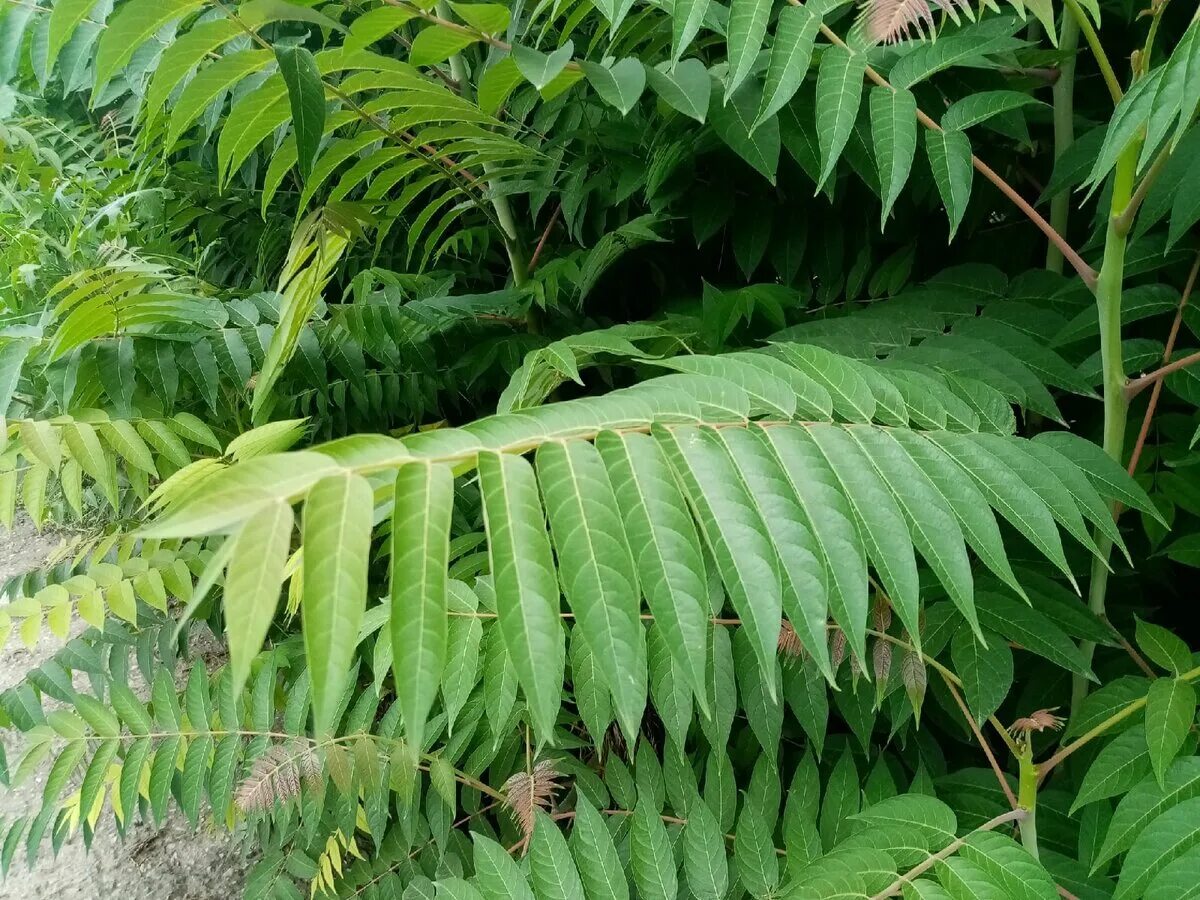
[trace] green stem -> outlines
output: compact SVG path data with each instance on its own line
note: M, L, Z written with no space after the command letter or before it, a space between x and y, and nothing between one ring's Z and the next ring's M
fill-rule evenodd
M1020 835L1023 846L1035 859L1039 857L1036 818L1036 809L1038 785L1038 768L1033 762L1031 749L1026 741L1018 755L1019 771L1018 808L1026 811L1027 815L1020 822Z
M1103 448L1106 454L1120 465L1123 459L1126 420L1128 405L1121 341L1121 302L1128 228L1122 228L1122 216L1133 197L1137 163L1142 141L1133 140L1118 159L1114 178L1103 260L1096 284L1096 296L1100 330L1100 348L1103 370L1104 421ZM1104 616L1112 543L1097 532L1096 537L1099 553L1093 560L1089 585L1089 609L1098 616ZM1074 715L1087 692L1087 680L1076 674L1073 679L1071 708ZM1079 648L1090 665L1095 646L1094 642L1084 641Z
M1080 32L1077 20L1068 13L1063 16L1059 46L1064 55L1059 72L1059 77L1053 87L1054 155L1056 162L1074 141L1074 91L1076 67L1076 54ZM1071 191L1061 191L1051 199L1050 225L1060 235L1066 236L1071 203ZM1059 274L1063 271L1064 258L1061 251L1052 241L1047 244L1046 268Z
M1077 0L1063 0L1067 9L1083 34L1095 58L1114 104L1118 102L1124 94L1114 70L1100 41L1097 33L1086 13L1079 4Z

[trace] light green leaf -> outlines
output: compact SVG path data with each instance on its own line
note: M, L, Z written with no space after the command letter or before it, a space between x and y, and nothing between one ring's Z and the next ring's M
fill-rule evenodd
M474 844L474 884L486 900L536 900L535 896L518 865L500 844L478 832L472 832L471 837Z
M586 641L612 697L617 716L629 741L636 740L646 703L647 679L645 633L640 620L639 592L632 554L625 536L620 507L599 453L591 443L577 442L543 444L536 456L538 475L552 531L559 566L564 575L564 593L575 615L576 627Z
M729 876L724 837L721 832L716 819L709 807L697 797L690 805L682 836L683 848L683 872L690 894L698 900L723 900L729 889Z
M821 154L821 172L817 186L818 192L832 172L851 134L861 101L866 63L865 56L837 46L830 46L823 52L819 66L816 88L816 131Z
M1171 808L1154 820L1136 839L1128 852L1122 865L1114 900L1128 900L1141 896L1154 877L1173 861L1200 844L1200 798L1193 798Z
M992 632L984 631L981 637L988 643L985 648L971 631L960 629L955 632L951 642L951 654L954 670L963 681L963 691L969 708L979 723L995 712L1008 693L1013 681L1013 663L1012 652L1004 640Z
M559 591L548 535L532 466L522 458L498 453L481 453L479 459L479 476L500 627L528 705L539 742L549 741L559 707L565 661L564 641L559 614Z
M641 588L666 642L702 707L706 708L704 685L704 649L708 627L707 594L701 545L691 516L661 447L646 434L603 432L595 439L624 517L624 527L636 561Z
M543 810L535 809L534 828L529 848L530 874L536 896L541 900L584 900L585 895L584 888L565 839L557 826Z
M378 40L398 30L414 17L414 12L406 8L384 5L356 16L350 27L348 35L343 45L345 52L352 53L364 49Z
M1195 689L1188 683L1176 678L1159 678L1153 682L1147 695L1145 718L1146 740L1152 767L1160 785L1164 784L1166 772L1186 738L1195 716L1197 703Z
M693 41L706 17L710 0L670 0L669 10L671 15L672 29L671 64L676 64Z
M94 87L92 101L94 105L99 94L113 76L129 62L139 47L167 23L182 17L203 5L203 0L133 0L120 5L107 22L96 46Z
M637 58L624 58L608 66L582 60L580 64L589 82L599 95L606 103L620 111L622 115L626 115L634 108L646 85L646 70Z
M811 60L815 38L821 23L820 17L807 5L787 6L780 10L776 26L761 101L752 126L753 131L771 118L791 100L805 77Z
M954 131L964 131L968 128L1003 113L1029 105L1040 104L1038 100L1029 94L1017 91L996 90L978 92L967 96L951 104L942 115L940 123L943 129Z
M462 31L434 24L430 24L421 30L413 40L409 52L409 63L414 66L432 66L443 62L467 47L482 40L482 36L466 31Z
M1161 781L1147 778L1131 789L1119 802L1110 822L1102 845L1093 862L1093 870L1097 869L1119 854L1128 850L1137 838L1160 814L1185 801L1200 797L1200 757L1190 756L1177 759L1171 763Z
M423 747L424 724L440 685L445 662L447 633L447 575L451 518L453 509L453 478L448 466L417 462L401 466L395 481L391 539L391 600L390 625L397 698L400 705L408 737L414 746Z
M752 129L758 102L758 91L755 85L747 85L724 104L714 104L710 112L711 121L714 129L722 141L774 185L781 144L778 122L773 119L766 122L756 129Z
M451 6L456 14L466 23L477 30L491 35L503 35L507 30L511 20L511 13L508 7L498 3L452 3Z
M169 148L174 146L181 136L202 116L209 105L225 92L246 78L266 67L275 57L272 51L254 48L242 50L224 55L214 62L204 67L189 81L170 111L165 146ZM235 128L230 134L231 140L238 126L233 118L226 120L225 132ZM122 6L122 13L130 6Z
M667 105L700 123L704 122L709 111L712 82L705 65L698 58L679 61L674 67L645 67L646 77L651 88Z
M772 0L731 0L726 36L729 73L726 81L725 100L726 104L751 72L763 43L772 6Z
M365 608L374 503L371 485L359 475L324 477L313 486L306 497L302 523L303 563L303 591L300 603L305 650L310 674L314 731L319 735L329 735L338 724L334 721L352 663Z
M601 816L582 793L578 791L575 803L575 816L569 842L587 897L597 900L629 900L629 891L623 868L611 835Z
M709 429L686 428L655 430L654 435L683 482L695 508L701 531L716 563L731 600L751 638L772 698L774 694L775 655L781 619L782 595L776 554L766 535L767 529L724 447Z
M950 241L954 237L969 201L973 175L970 142L962 131L926 131L925 139L926 151L936 183L950 222Z
M326 109L323 83L313 55L302 47L276 47L275 52L280 73L287 87L292 116L293 132L295 136L299 169L305 180L310 175L325 127Z
M520 44L513 44L512 55L519 71L539 91L545 88L558 77L571 60L574 49L573 43L569 38L560 47L548 54Z
M57 0L50 8L48 31L48 44L46 52L45 71L51 72L60 52L70 39L95 4L97 0Z
M229 540L232 550L225 579L224 608L227 637L229 645L232 688L237 695L246 683L252 662L262 647L275 613L291 541L294 519L291 507L287 503L277 502L265 506L247 519L241 529Z
M639 895L646 900L676 900L678 893L678 884L675 860L670 838L658 812L648 800L640 797L634 810L630 831L630 854L633 879Z
M1135 639L1139 649L1154 663L1178 676L1192 668L1192 656L1185 643L1176 635L1164 627L1139 619L1136 625Z
M1101 749L1085 773L1072 806L1071 812L1094 801L1120 795L1133 787L1151 772L1148 748L1144 729L1135 728L1118 735Z
M916 100L912 93L903 89L892 90L876 86L870 91L869 103L872 137L883 200L880 223L883 230L888 215L908 179L917 146Z

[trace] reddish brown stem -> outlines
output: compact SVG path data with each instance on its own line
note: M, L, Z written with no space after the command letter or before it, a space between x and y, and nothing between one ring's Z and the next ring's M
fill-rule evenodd
M1147 387L1155 384L1171 374L1196 363L1200 361L1200 350L1174 361L1138 378L1129 380L1125 387L1126 396L1131 399Z
M539 259L550 233L557 221L561 212L561 204L557 204L547 224L544 229L536 246L528 267L528 272L532 274L538 263Z
M945 684L956 702L975 737L983 751L1010 805L1015 810L1018 806L1017 798L1012 791L1004 774L986 739L979 728L973 716L953 683L948 678L943 678Z

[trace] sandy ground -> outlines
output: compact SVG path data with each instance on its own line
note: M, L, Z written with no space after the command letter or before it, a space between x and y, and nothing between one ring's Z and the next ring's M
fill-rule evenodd
M79 841L65 844L58 856L52 857L48 839L34 869L25 868L22 850L5 880L0 883L0 897L4 900L176 900L214 900L239 896L244 868L241 850L230 843L225 835L202 823L199 831L193 831L181 815L158 830L151 824L136 826L124 841L118 836L110 814L103 821L89 853ZM0 581L38 567L59 543L57 535L37 533L27 520L20 520L11 532L0 529ZM54 637L46 637L30 652L13 636L0 651L0 691L18 682L28 668L49 657L62 643ZM0 788L0 820L38 809L45 772L14 792ZM11 767L19 757L20 735L0 731Z

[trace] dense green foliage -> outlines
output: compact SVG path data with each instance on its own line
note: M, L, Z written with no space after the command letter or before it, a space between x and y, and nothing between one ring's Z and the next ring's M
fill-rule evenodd
M1200 896L1200 773L1189 602L1200 550L1195 306L1200 176L1200 14L1187 2L905 0L711 0L560 2L49 0L0 8L0 522L25 514L71 535L51 566L5 585L0 634L31 646L48 630L64 645L0 697L0 717L26 739L22 757L0 762L6 784L44 775L43 804L0 826L0 869L115 824L176 814L229 827L258 853L244 896L500 898L1180 898ZM192 652L200 628L221 637L220 654Z

